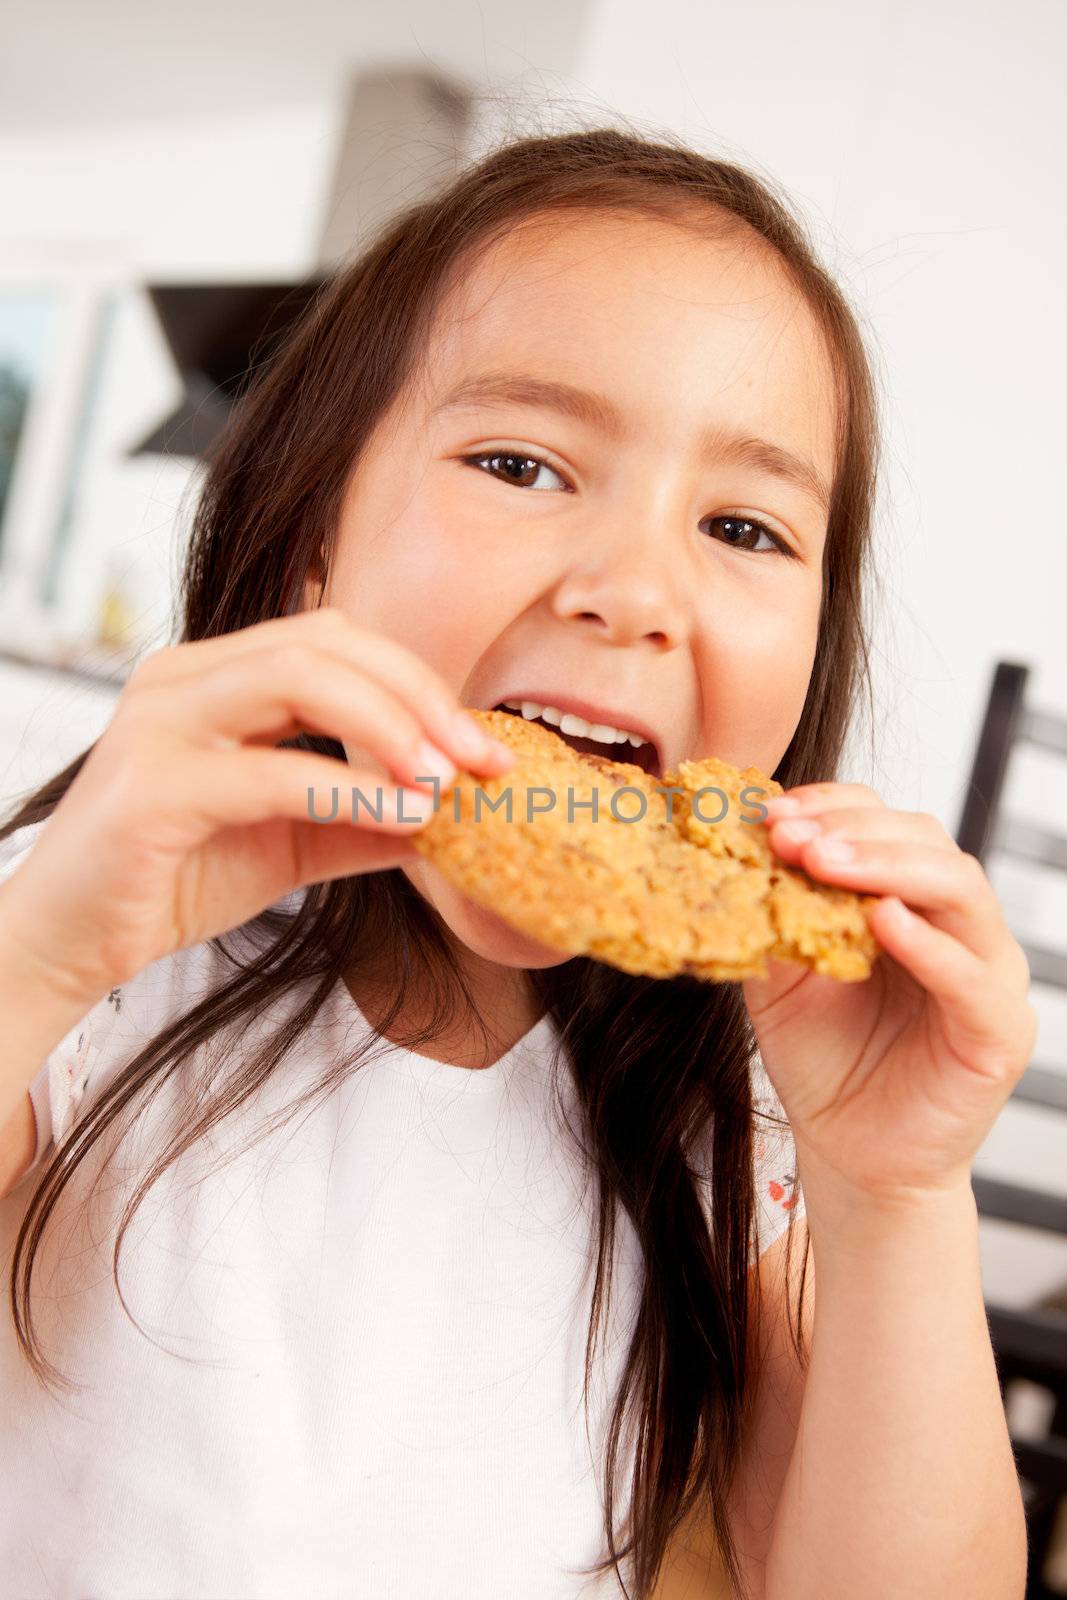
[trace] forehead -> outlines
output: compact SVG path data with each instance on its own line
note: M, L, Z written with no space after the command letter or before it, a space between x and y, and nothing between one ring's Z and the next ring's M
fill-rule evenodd
M630 212L587 213L530 218L455 267L431 326L419 388L423 404L430 413L460 381L486 371L515 371L568 381L607 395L641 434L723 422L769 433L785 448L803 451L832 477L836 416L833 368L816 318L769 247L747 230L737 237Z

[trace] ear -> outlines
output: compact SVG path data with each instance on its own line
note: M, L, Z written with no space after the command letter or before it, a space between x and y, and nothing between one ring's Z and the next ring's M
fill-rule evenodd
M301 611L311 611L319 608L324 602L324 565L321 547L310 567L303 583L300 607Z

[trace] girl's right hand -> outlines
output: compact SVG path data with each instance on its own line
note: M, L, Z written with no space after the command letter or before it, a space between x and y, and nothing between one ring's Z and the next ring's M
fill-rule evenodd
M32 968L69 997L88 1006L155 961L239 926L299 886L398 865L418 856L410 837L432 814L434 789L405 787L438 774L445 789L457 766L495 776L513 764L514 754L480 730L436 671L401 643L355 623L336 607L266 621L224 636L167 647L141 660L123 689L113 717L21 865L0 888L0 918ZM399 783L316 753L272 748L303 730L369 750ZM383 815L379 823L361 800L352 820L352 787ZM314 793L314 815L330 817L337 788L337 820L312 822L308 790ZM432 754L428 744L452 758L452 771ZM423 821L415 821L417 795L425 802Z

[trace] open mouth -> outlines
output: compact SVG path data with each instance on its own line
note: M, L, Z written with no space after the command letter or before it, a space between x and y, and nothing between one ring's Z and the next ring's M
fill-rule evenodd
M637 747L631 744L609 743L589 737L561 732L560 728L547 722L541 717L523 719L520 711L500 703L493 709L545 727L562 739L567 745L580 754L599 757L618 763L624 763L636 766L652 777L662 776L655 745L647 740Z

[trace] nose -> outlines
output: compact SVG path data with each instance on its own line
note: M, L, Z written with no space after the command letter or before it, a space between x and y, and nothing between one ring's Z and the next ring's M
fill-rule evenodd
M676 648L686 635L688 610L681 591L680 574L671 572L666 562L649 553L647 546L640 548L615 548L595 558L585 559L571 568L556 586L552 601L554 613L561 621L575 622L597 631L608 642L624 645L647 639L660 652Z

